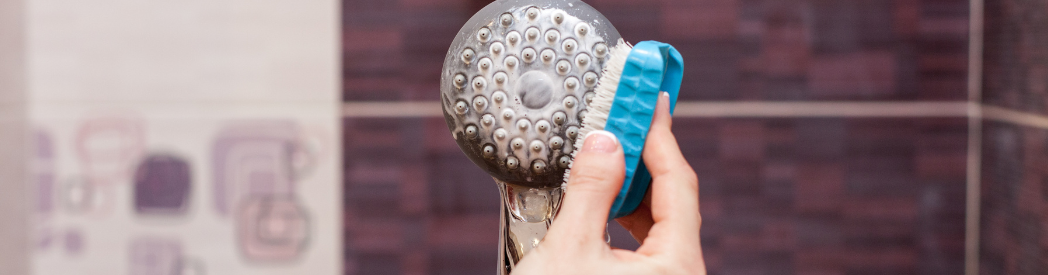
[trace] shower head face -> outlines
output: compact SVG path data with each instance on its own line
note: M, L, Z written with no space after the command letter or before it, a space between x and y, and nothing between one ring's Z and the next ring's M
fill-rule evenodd
M490 4L472 17L460 31L451 45L444 63L441 82L441 100L446 122L459 146L472 161L497 179L512 184L533 187L553 187L562 185L564 170L570 163L570 154L585 112L587 95L591 95L602 70L611 43L619 39L619 34L601 14L584 2L556 0L540 1L501 0Z

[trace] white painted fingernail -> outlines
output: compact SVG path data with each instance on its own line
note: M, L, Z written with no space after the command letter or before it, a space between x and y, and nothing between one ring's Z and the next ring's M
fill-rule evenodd
M596 130L588 133L584 138L583 146L581 149L582 152L592 152L605 153L614 152L617 148L619 143L617 137L613 134L607 131L601 130Z

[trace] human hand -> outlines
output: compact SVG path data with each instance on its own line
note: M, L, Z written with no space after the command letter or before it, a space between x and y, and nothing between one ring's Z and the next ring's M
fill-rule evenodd
M585 137L584 144L574 161L562 206L543 241L520 261L512 272L516 275L547 274L706 274L699 238L700 222L697 176L684 158L672 133L668 94L663 93L660 97L642 156L653 178L648 196L634 213L616 220L642 245L635 251L612 248L604 241L606 221L613 201L621 187L625 172L623 150L614 136L604 131L595 131Z

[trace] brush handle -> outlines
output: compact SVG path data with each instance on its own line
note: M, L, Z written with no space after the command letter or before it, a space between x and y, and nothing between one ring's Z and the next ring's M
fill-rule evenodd
M679 52L669 44L655 41L644 41L635 45L628 56L604 130L611 132L618 137L625 153L626 173L622 188L616 198L609 214L609 219L623 217L633 212L643 200L652 179L642 159L642 154L646 138L657 104L660 91L664 91L670 94L670 114L674 111L682 80L683 60Z

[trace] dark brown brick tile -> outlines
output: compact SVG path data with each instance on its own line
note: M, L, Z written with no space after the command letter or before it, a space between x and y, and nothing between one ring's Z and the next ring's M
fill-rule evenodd
M1048 272L1048 224L1044 221L1048 213L1048 150L1048 130L1031 128L996 122L984 122L980 226L980 274L1040 274Z
M965 100L966 96L968 2L956 0L919 1L913 0L882 1L868 0L740 0L658 1L595 0L587 2L605 15L628 41L657 40L673 44L688 61L681 98L687 100ZM399 1L345 0L343 6L344 100L400 101L405 100L434 100L438 98L439 74L447 49L462 24L488 1L465 1L409 0ZM1001 59L988 54L988 61ZM1048 70L1031 70L1035 73Z
M962 268L964 208L964 173L967 123L966 119L830 119L826 118L768 119L720 119L678 118L673 125L682 150L700 177L703 221L702 242L710 274L958 274ZM371 270L401 274L488 274L495 266L499 196L491 179L466 159L451 139L442 118L413 119L345 119L346 193L345 227L347 258L359 275ZM617 247L636 248L636 244L624 230L615 225L609 230Z
M1048 18L1044 15L1048 5L1047 1L1025 1L1003 0L1001 1L987 1L985 7L985 26L983 63L983 101L989 104L1042 114L1048 114L1048 26Z

